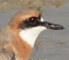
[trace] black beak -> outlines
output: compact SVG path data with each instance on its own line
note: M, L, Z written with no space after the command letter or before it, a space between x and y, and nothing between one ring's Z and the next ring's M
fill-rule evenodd
M49 22L44 21L44 26L48 29L59 30L66 29L64 27L58 24L54 24Z

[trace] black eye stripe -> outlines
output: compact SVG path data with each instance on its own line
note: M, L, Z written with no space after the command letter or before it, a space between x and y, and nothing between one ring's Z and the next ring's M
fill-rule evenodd
M29 21L32 23L36 22L37 18L35 17L31 17L33 18L29 18Z
M27 19L26 20L32 24L35 23L41 19L41 15L40 13L39 17L31 17Z
M19 28L23 29L28 28L30 28L43 25L44 23L40 21L41 17L41 13L39 16L40 17L31 17L23 21L19 26Z

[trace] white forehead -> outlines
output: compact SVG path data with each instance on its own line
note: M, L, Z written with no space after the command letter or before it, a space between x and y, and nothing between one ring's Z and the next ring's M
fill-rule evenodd
M42 22L44 22L45 21L42 16L40 20Z

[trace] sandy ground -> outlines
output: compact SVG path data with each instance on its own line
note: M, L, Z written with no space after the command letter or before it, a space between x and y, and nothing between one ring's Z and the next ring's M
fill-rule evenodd
M65 29L63 30L58 30L60 31L55 30L57 31L51 30L46 30L41 33L37 39L34 50L30 58L29 59L29 60L32 59L36 60L35 59L37 60L38 58L42 59L53 60L69 60L69 3L67 3L63 5L58 8L57 8L54 6L48 7L50 8L42 7L44 11L43 12L42 14L44 18L46 21L59 24L65 27ZM15 9L11 9L1 10L0 13L0 28L2 28L6 27L11 18L17 11L25 9L23 8L19 8L21 9L17 8Z

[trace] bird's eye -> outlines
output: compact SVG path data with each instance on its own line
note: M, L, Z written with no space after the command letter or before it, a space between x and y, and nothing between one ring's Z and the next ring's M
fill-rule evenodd
M32 17L28 19L29 22L33 24L34 23L36 23L37 17Z
M32 24L37 23L35 22L40 21L41 17L41 13L39 16L40 17L32 17L26 20L28 21Z

